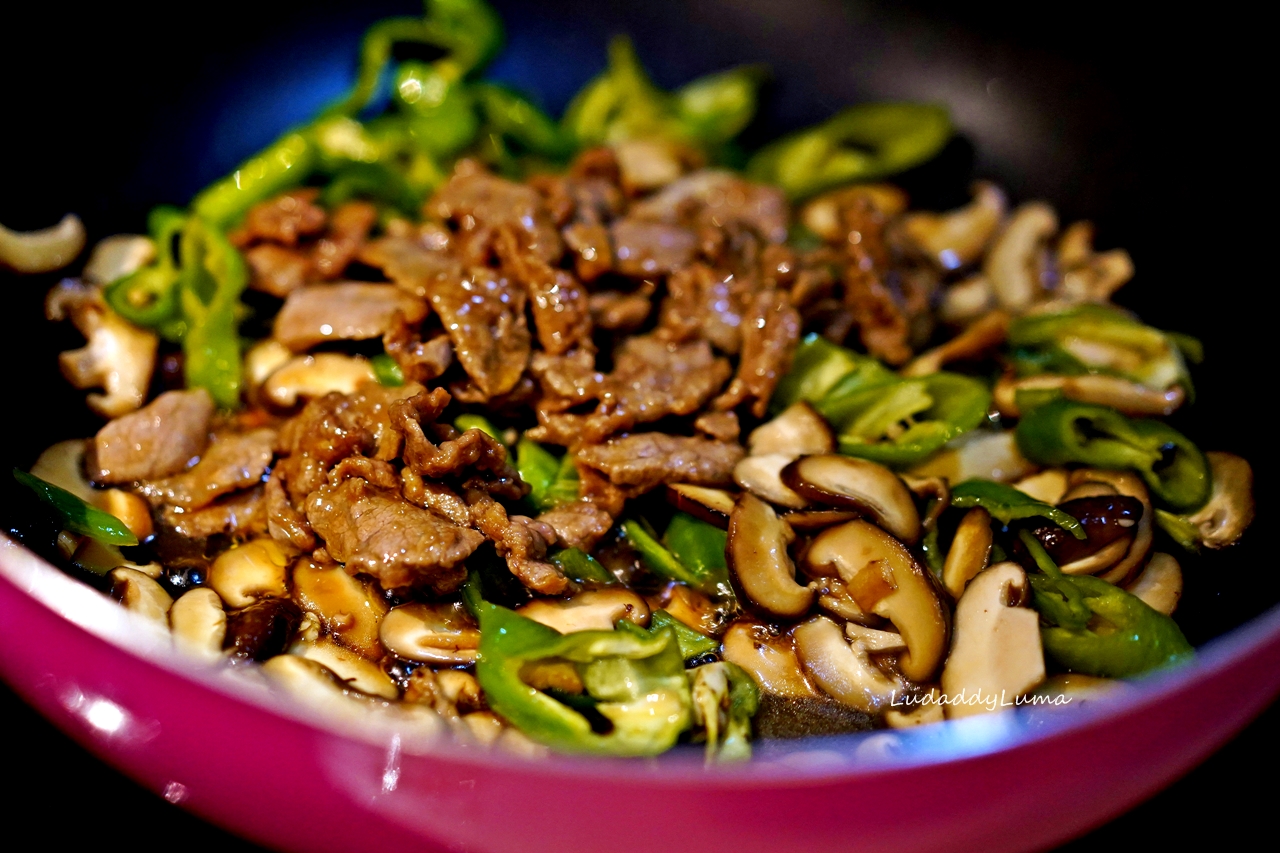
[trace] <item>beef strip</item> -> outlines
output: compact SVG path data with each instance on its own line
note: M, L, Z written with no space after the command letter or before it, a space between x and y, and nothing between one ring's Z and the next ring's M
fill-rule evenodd
M401 318L383 337L384 350L398 363L406 380L417 382L424 382L440 377L453 362L453 350L449 337L444 334L438 334L423 341L411 326Z
M312 271L311 260L301 251L269 242L249 247L244 254L250 273L249 288L282 298L305 285Z
M614 270L620 274L638 278L666 275L689 264L696 255L698 244L696 233L677 224L658 221L649 221L634 217L629 217L614 222L610 227L610 236L613 244Z
M659 325L662 336L678 342L701 336L724 353L736 354L741 347L744 304L749 298L747 282L730 273L719 272L704 264L695 264L677 271L668 278L667 295L661 306Z
M219 534L240 541L269 533L267 505L264 487L258 486L251 489L239 491L196 510L183 510L168 505L160 512L160 522L183 539L201 541Z
M260 484L271 463L276 439L276 430L268 426L242 432L223 430L217 431L197 464L184 472L164 479L143 482L139 490L155 505L164 505L189 511L201 509L223 495Z
M644 325L652 309L652 299L655 288L653 282L646 281L635 292L603 291L591 294L588 298L588 305L594 326L603 330L626 333L631 332Z
M534 252L521 249L517 236L511 228L505 227L498 232L495 247L504 271L514 280L523 285L529 299L539 342L543 350L552 354L561 354L574 347L591 346L591 320L585 288L569 272L552 267Z
M467 475L469 483L481 489L517 499L527 493L527 487L509 462L505 446L482 430L470 429L461 433L449 425L434 423L451 399L448 392L438 388L395 403L391 411L392 422L404 438L403 457L406 467L427 480ZM440 444L433 443L425 432L430 428L435 434Z
M395 327L398 315L405 323L414 324L426 317L426 306L423 301L392 285L355 282L333 284L318 284L305 286L290 293L275 320L273 336L293 351L304 351L320 343L342 340L363 340L380 337Z
M169 476L183 470L203 452L208 442L214 404L208 392L202 389L166 392L141 409L108 422L96 435L91 445L87 467L91 480L101 484L117 484Z
M310 260L312 267L319 278L329 280L340 277L358 253L377 220L377 207L366 201L355 200L343 203L334 209L330 217L329 228L325 234L312 248Z
M566 227L561 234L566 245L574 254L574 268L579 278L585 282L591 282L612 269L614 261L608 228L602 224L590 224L583 222L576 222Z
M300 237L312 236L322 232L326 223L326 212L315 204L320 192L318 188L301 188L280 195L252 206L246 214L242 227L233 235L233 241L242 246L257 241L273 242L291 248L297 246Z
M606 443L579 448L577 457L578 463L602 471L615 484L640 493L666 483L682 482L711 486L726 486L732 484L733 469L744 453L740 445L693 437L675 436L662 433L640 433L610 440Z
M578 548L589 553L604 535L611 529L614 519L603 507L593 502L580 500L556 508L538 516L536 520L550 526L554 531L561 546Z
M354 476L337 486L324 485L306 500L306 515L313 529L324 541L327 554L341 563L353 574L365 573L377 578L384 588L427 587L438 594L456 589L466 577L463 562L485 538L480 533L453 523L436 514L405 501L396 492L380 489Z
M768 242L783 243L787 238L789 211L783 192L777 188L750 182L731 172L722 170L700 170L674 181L655 194L632 205L628 216L653 221L705 225L722 228L733 223L747 226Z
M740 424L737 416L733 411L705 412L694 421L694 429L708 437L719 441L730 442L736 442L740 435Z
M461 253L470 265L486 262L498 229L505 226L514 229L521 239L522 246L548 262L556 262L563 252L563 246L545 202L535 189L525 184L512 182L485 172L473 161L459 161L454 175L436 193L425 208L428 214L444 221L452 221L459 226L458 240Z
M568 588L568 579L554 564L544 559L549 545L545 531L534 525L530 519L519 516L509 517L504 507L484 491L468 490L464 496L470 508L473 524L493 542L499 554L505 558L509 569L527 588L544 595L559 595Z
M449 242L436 240L429 244L413 236L387 236L368 243L361 249L357 257L361 262L379 269L399 287L419 298L426 298L445 282L457 280L464 275L463 264L447 250Z
M619 348L615 358L615 368L596 388L599 402L595 411L585 415L539 411L540 425L529 432L532 438L568 445L598 442L612 434L641 423L650 423L671 415L687 415L696 412L721 388L731 372L728 362L713 355L708 344L701 340L685 344L670 344L654 336L629 338Z
M765 416L769 401L779 380L789 369L801 329L800 317L785 292L775 289L758 291L750 300L743 326L743 347L737 374L727 391L713 403L718 409L731 409L750 401L752 414L759 419Z

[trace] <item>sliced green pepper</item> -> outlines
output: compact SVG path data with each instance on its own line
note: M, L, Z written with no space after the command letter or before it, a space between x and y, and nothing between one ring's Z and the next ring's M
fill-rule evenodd
M179 286L181 310L187 326L183 340L185 381L188 388L202 387L208 390L217 404L225 408L236 408L239 404L241 377L240 342L238 336L240 296L248 282L248 273L242 256L219 229L193 216L182 232L181 243L183 266Z
M1043 517L1070 532L1076 539L1083 540L1088 537L1079 521L1067 513L1049 504L1038 500L1011 486L986 480L969 479L953 487L951 491L951 506L961 508L982 507L994 518L1007 525L1015 520L1033 517Z
M895 466L911 465L931 455L952 439L975 428L985 419L992 396L982 381L962 375L940 372L923 378L903 380L890 384L866 389L841 400L823 400L817 406L820 412L837 412L830 419L837 428L839 449L843 453ZM907 424L901 433L893 434L903 424Z
M640 521L628 520L621 523L622 534L639 553L648 568L656 574L669 579L679 581L708 594L721 595L727 591L727 571L722 560L719 568L714 567L714 559L703 562L714 544L706 541L695 544L691 541L699 535L691 526L687 531L680 531L678 541L691 559L700 561L697 567L685 563L660 542L652 532ZM719 533L723 542L723 532L709 525L710 529Z
M1195 652L1175 622L1133 595L1103 580L1090 576L1069 576L1061 573L1035 537L1026 530L1019 535L1044 573L1028 575L1033 590L1032 605L1048 625L1041 629L1042 642L1047 653L1071 671L1106 677L1127 677L1179 663L1192 656Z
M771 401L772 410L780 411L799 401L815 403L829 396L838 399L863 388L895 381L895 375L873 358L859 354L831 342L816 333L811 333L803 338L796 348L790 369L780 380ZM833 391L838 384L843 386L840 392Z
M747 174L755 180L779 186L792 198L803 198L846 183L876 180L926 162L942 150L952 133L948 111L943 106L914 103L874 103L860 105L844 110L817 126L794 133L764 147L752 157L747 166Z
M192 200L191 211L214 226L225 228L238 220L254 205L301 183L310 173L316 162L316 149L311 135L304 131L293 131L282 136L264 150L242 163L234 172L205 188Z
M710 146L723 144L737 136L751 121L757 110L759 88L768 76L768 68L751 64L697 78L674 92L674 105L677 113L691 136Z
M565 635L507 609L481 600L476 585L469 583L464 595L482 630L475 673L491 709L533 740L560 750L589 754L629 756L654 755L669 749L692 723L692 705L689 686L675 633L667 629L651 634L642 630L584 631ZM589 716L523 681L524 667L540 663L562 663L572 666L584 687L577 702L606 724L594 727Z
M550 559L568 577L578 583L609 585L617 583L617 578L592 556L578 548L566 548L550 554Z
M720 647L716 640L689 627L666 611L660 609L652 612L649 631L653 633L669 628L675 633L682 656L686 662L704 655L714 652Z
M408 133L415 147L438 159L449 157L459 152L472 142L479 128L479 118L469 88L438 65L406 60L397 69L394 84L394 98L405 114Z
M1009 344L1017 349L1015 364L1020 374L1043 372L1070 374L1089 372L1120 376L1161 391L1180 383L1191 393L1191 380L1180 348L1174 336L1144 324L1118 309L1100 305L1082 305L1060 311L1025 315L1014 320L1009 326Z
M399 387L404 385L405 377L399 363L390 355L386 353L380 353L370 358L370 363L378 383L385 387Z
M1131 419L1110 408L1060 399L1049 402L1026 413L1017 425L1016 438L1020 450L1029 460L1046 465L1077 463L1102 468L1133 470L1141 476L1158 499L1177 511L1191 511L1204 504L1210 495L1211 480L1206 459L1196 446L1179 432L1159 421L1147 419Z
M680 135L678 120L674 117L669 95L653 84L636 56L630 38L619 36L611 41L608 50L608 64L605 71L587 84L572 100L566 109L562 121L564 127L580 147L584 147L635 138L654 137L672 138Z
M160 205L152 210L148 218L148 231L155 247L156 259L133 273L108 284L104 291L105 300L116 313L135 324L153 328L172 318L178 312L177 285L180 273L174 253L174 242L186 222L186 214L175 208Z
M578 499L579 493L579 476L571 453L559 459L537 443L522 436L516 446L516 467L523 481L529 484L531 490L528 498L538 512L544 512Z
M706 761L742 761L751 757L750 739L752 718L759 709L760 700L759 689L749 674L736 664L721 661L707 664L688 671L695 717L695 721L704 728L706 739Z
M472 92L489 128L494 132L517 143L525 151L556 160L567 158L573 151L573 142L559 125L526 97L504 86L484 82L472 85Z
M13 475L17 481L31 489L41 501L50 506L58 514L62 528L71 532L88 536L100 542L116 545L138 545L138 539L120 519L89 504L77 496L34 475L14 468Z
M678 561L700 577L712 579L716 582L728 582L726 555L727 532L720 528L682 512L676 512L666 528L663 539L664 543Z

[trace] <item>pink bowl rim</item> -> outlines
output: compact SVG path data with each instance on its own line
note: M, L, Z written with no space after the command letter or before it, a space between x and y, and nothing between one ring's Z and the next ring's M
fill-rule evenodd
M214 693L309 727L316 734L363 742L384 750L393 739L405 761L442 760L542 776L610 779L626 774L652 785L682 785L712 777L723 788L805 785L870 776L991 755L1105 726L1122 717L1147 711L1191 687L1232 669L1263 647L1280 644L1280 604L1200 647L1192 663L1130 682L1132 689L1118 690L1074 708L1024 708L914 728L757 743L754 760L741 764L705 766L700 748L677 749L657 758L644 760L595 758L561 755L531 759L495 750L477 749L444 737L426 738L393 724L354 727L282 695L235 668L204 662L180 652L139 618L94 589L62 572L8 537L0 533L0 602L18 592L84 633L118 649L135 668L139 663L197 684Z

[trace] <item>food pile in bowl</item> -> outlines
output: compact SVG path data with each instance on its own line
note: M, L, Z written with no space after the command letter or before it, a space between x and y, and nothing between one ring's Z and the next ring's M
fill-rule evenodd
M888 178L935 157L951 135L946 110L923 104L862 104L748 154L733 142L753 117L762 71L739 67L665 92L651 82L625 39L611 45L608 65L554 121L520 93L476 78L500 44L500 22L477 0L432 0L423 17L380 21L365 37L358 81L349 96L200 193L186 209L156 208L146 230L100 242L79 277L62 281L47 296L48 318L73 323L88 343L61 356L62 371L107 422L93 437L51 446L29 472L15 471L56 520L48 542L27 541L156 626L188 653L258 672L303 702L351 714L392 712L461 738L520 751L642 756L695 742L715 761L748 758L752 740L918 725L1030 703L1063 704L1195 654L1172 617L1181 593L1183 554L1233 545L1253 518L1250 465L1230 452L1205 451L1162 419L1193 402L1197 340L1151 327L1110 301L1134 270L1124 250L1095 251L1088 223L1062 224L1045 203L1013 205L997 185L977 183L969 204L949 212L917 212ZM5 261L32 269L65 261L75 228L39 236L0 234Z

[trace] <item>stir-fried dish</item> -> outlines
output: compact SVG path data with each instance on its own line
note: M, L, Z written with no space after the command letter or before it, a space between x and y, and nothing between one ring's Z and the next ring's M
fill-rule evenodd
M192 654L254 669L302 700L365 714L393 712L480 743L607 755L650 755L697 742L716 760L748 757L752 739L919 725L1035 701L1062 702L1194 655L1174 619L1184 553L1233 545L1253 517L1250 466L1232 453L1204 451L1162 419L1193 402L1197 340L1151 327L1110 300L1134 272L1124 250L1095 251L1088 222L1061 226L1053 208L1037 201L1014 206L997 185L976 183L968 205L941 213L912 211L905 192L881 180L933 158L951 134L945 109L919 104L860 104L748 155L733 141L753 117L762 70L739 67L666 92L650 81L625 38L610 46L608 65L555 121L520 93L477 78L500 44L501 25L481 0L430 0L424 17L381 21L364 38L359 76L349 96L197 195L187 208L156 208L144 235L110 237L47 295L48 318L72 322L88 343L61 356L62 371L106 422L92 438L55 444L20 479L48 507L65 567L97 583ZM70 224L42 235L0 234L5 259L33 269L67 262Z

